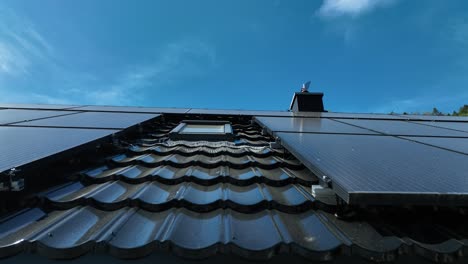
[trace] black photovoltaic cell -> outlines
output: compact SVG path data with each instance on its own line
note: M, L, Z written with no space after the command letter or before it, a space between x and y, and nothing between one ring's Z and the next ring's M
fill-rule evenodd
M431 122L425 121L416 121L415 123L432 126L450 129L468 132L468 122L445 122L429 121Z
M193 114L205 114L228 115L241 115L264 116L289 117L304 117L317 118L321 117L334 118L348 118L355 119L353 118L372 119L378 119L405 120L406 118L396 115L377 114L355 113L345 113L323 112L301 112L281 111L249 110L227 110L205 109L191 109L186 113Z
M62 109L66 109L70 108L77 107L77 105L63 105L43 104L22 104L4 103L0 103L0 108L9 108L16 109L14 108L25 109L58 109L56 110Z
M109 135L118 132L118 130L75 129L44 128L22 127L0 127L0 172L11 168L20 166L40 159L69 149Z
M345 124L332 120L325 118L306 118L274 117L256 117L257 122L274 132L278 131L287 132L298 132L321 133L334 133L357 134L378 134L369 130L358 128L354 126Z
M253 110L236 110L204 109L191 109L186 113L193 114L204 114L225 115L242 115L263 116L289 116L293 113L286 111L273 111L257 110L259 111Z
M123 129L128 127L148 120L152 118L160 116L160 114L123 113L94 112L85 112L72 115L50 118L27 122L19 123L15 125L28 126L40 126L63 127L73 127L96 128L102 128Z
M342 113L326 112L322 113L312 112L305 112L293 113L291 112L292 116L315 117L318 115L319 117L338 118L349 118L353 119L357 118L362 119L382 119L386 120L388 119L393 120L393 119L397 120L401 120L405 119L401 117L396 115L375 114L357 113Z
M339 196L349 203L376 204L395 204L399 203L412 204L448 204L453 205L460 204L464 205L468 204L468 157L465 155L390 136L348 135L289 133L277 133L286 147L299 158L319 177L327 176L331 179L333 188Z
M0 112L0 125L3 125L16 122L20 122L34 119L51 117L53 116L68 115L66 114L78 113L71 111L60 111L38 110L32 110L12 109L5 109Z
M453 137L468 137L468 133L451 130L442 128L427 126L415 123L405 121L391 120L375 120L341 119L334 119L336 120L345 123L376 131L382 133L390 135L420 136L430 136Z
M253 110L241 110L201 109L191 109L186 113L193 114L203 114L226 115L241 115L264 116L291 117L306 117L317 118L321 117L338 118L347 118L378 119L406 120L406 118L396 115L375 114L355 113L348 113L318 112L301 112L279 111Z
M461 121L468 122L468 116L442 116L424 115L398 115L406 119L426 121Z
M468 138L454 138L434 137L402 137L405 138L415 141L447 149L463 153L468 155Z
M134 112L139 113L137 112L144 113L185 113L190 109L188 108L172 108L150 107L140 107L108 106L82 106L75 109L82 111L93 111L116 112Z

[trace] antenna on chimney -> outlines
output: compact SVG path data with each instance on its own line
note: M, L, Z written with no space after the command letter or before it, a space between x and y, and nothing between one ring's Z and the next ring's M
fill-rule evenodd
M308 92L308 91L311 81L306 81L308 82L304 83L301 89L301 92Z
M311 81L306 81L303 85L300 92L294 93L291 103L290 107L290 111L295 112L326 112L324 109L322 97L323 97L323 93L317 92L310 92L308 91Z

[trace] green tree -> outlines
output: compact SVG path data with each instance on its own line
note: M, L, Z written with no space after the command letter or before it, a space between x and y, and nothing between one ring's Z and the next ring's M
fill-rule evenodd
M431 115L437 115L438 116L443 115L435 106L432 111Z
M468 105L465 105L461 107L460 108L458 112L458 115L463 116L468 116Z

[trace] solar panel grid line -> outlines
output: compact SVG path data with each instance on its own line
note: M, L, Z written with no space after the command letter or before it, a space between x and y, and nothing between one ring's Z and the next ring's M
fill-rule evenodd
M445 130L460 132L467 133L468 136L468 123L466 123L466 127L467 129L466 131L458 129L454 129L446 126L448 122L445 122L445 127L443 124L437 125L435 125L439 123L438 122L432 121L429 122L432 124L428 124L428 122L414 121L408 121L408 123L410 123L425 126L432 127L440 129L447 129ZM463 124L465 123L459 122L459 124Z
M26 124L13 124L11 125L0 125L0 127L14 127L33 128L38 128L65 129L69 129L88 130L113 130L124 130L120 127L85 127L65 126L56 126L52 125L48 126L44 125L40 125L30 126Z
M186 113L190 108L185 108L153 107L149 107L127 106L107 106L85 105L87 106L82 106L74 108L81 111L90 112L99 112L122 113L133 113L148 114L152 113L157 114L167 113L180 114Z
M397 136L397 138L399 138L413 142L433 147L452 152L464 155L468 155L468 144L466 143L462 146L458 146L450 145L450 146L442 144L432 143L428 140L426 139L449 139L453 140L460 139L468 141L468 138L460 138L438 137L424 137L404 136Z
M442 116L424 115L399 115L407 120L422 121L429 121L448 122L468 122L468 116Z
M83 105L81 106L74 106L67 108L62 109L64 110L68 110L73 109L85 107L90 105Z
M379 132L370 131L369 129L353 126L342 122L338 122L332 119L328 118L317 118L313 119L301 118L275 117L255 117L255 121L262 127L266 129L271 132L287 132L310 133L325 133L348 134L379 134Z
M73 107L78 107L80 106L74 105L64 105L44 104L24 104L4 103L0 103L0 107L2 108L13 109L34 110L61 110Z
M416 123L422 125L423 125L440 128L457 131L462 132L467 132L468 134L468 122L448 122L430 121L412 121L412 123Z
M421 144L429 145L435 147L447 150L466 155L468 155L468 138L447 138L439 137L441 138L419 137L400 137L400 138L420 143Z
M81 112L76 115L70 116L59 116L51 118L18 123L14 125L25 125L33 127L35 126L56 127L67 127L90 128L115 129L124 129L137 124L142 123L154 118L161 116L160 114L144 113L145 114L135 113L111 113L107 112L103 113L99 112Z
M389 135L382 134L378 134L374 133L370 134L362 133L349 133L331 132L304 132L286 131L279 130L277 131L272 131L267 129L266 131L271 134L273 135L275 133L283 133L298 134L296 133L303 134L321 134L340 135L360 135L364 136L368 135L379 136L387 136ZM459 137L453 137L456 138L461 138ZM462 138L464 138L463 136Z
M384 122L399 122L397 123L390 123L386 124L386 128L395 130L393 132L389 130L385 130L385 128L381 127L382 123L378 124L378 123L371 124L376 120L362 120L361 119L351 120L334 119L334 121L340 122L349 125L368 130L377 133L390 136L405 137L433 137L456 138L468 138L468 133L447 129L431 126L425 126L421 124L405 121L400 121L396 120L386 121ZM401 125L405 126L407 124L411 124L407 129L415 129L417 132L409 133L403 133L399 131L406 131L400 127L395 126L397 125ZM410 127L412 125L418 125L415 127ZM366 121L372 122L366 124ZM374 128L369 127L374 125ZM444 134L449 132L451 134ZM424 127L428 127L425 130Z
M0 124L7 124L19 122L23 122L29 120L38 119L47 117L51 117L63 115L64 113L63 111L51 110L42 110L38 111L29 109L5 109L2 111L0 111ZM72 113L76 113L76 111L66 111L65 114Z
M203 109L191 108L190 110L185 113L192 114L217 115L237 115L258 116L284 116L282 117L290 116L292 112L284 111L277 111L271 110L273 111L263 110L234 110L224 109L226 110L218 109Z
M16 124L28 122L42 120L52 118L66 116L82 113L83 112L71 112L67 111L70 113L65 113L54 116L50 116L39 118L32 119L28 120L18 121L5 124L1 124L4 125L14 125ZM65 112L64 110L63 112Z

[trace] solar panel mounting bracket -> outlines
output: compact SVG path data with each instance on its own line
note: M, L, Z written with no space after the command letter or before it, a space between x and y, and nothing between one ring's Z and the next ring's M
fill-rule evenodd
M22 170L20 170L16 168L12 168L4 172L1 173L2 176L0 182L0 191L14 191L12 192L22 191L24 188L24 178L19 176L17 173Z

